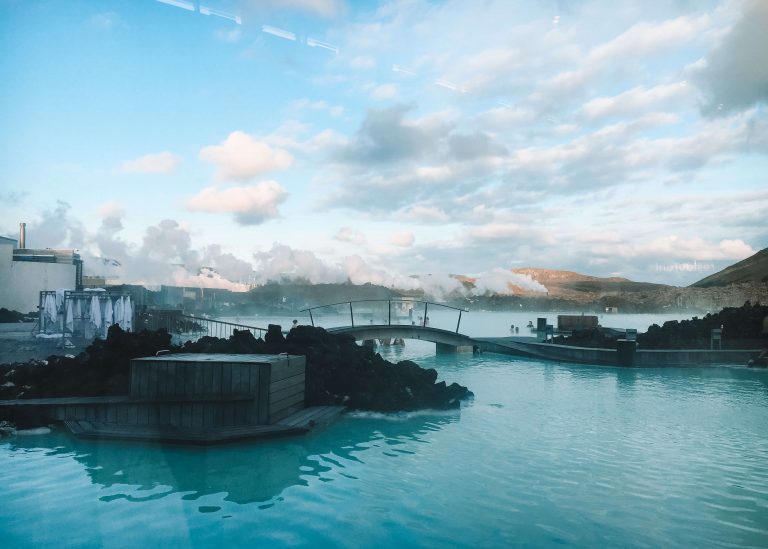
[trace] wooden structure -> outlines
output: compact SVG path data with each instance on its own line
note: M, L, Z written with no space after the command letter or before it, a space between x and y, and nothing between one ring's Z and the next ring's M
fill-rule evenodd
M596 328L598 325L598 317L594 315L585 315L557 315L558 329L560 331L570 331Z
M329 421L342 412L344 407L304 407L305 373L305 357L296 355L202 354L188 353L133 359L131 363L129 395L113 397L82 397L3 401L0 406L24 407L53 420L63 421L75 435L86 437L154 440L203 444L257 437L303 433L315 425Z
M194 421L204 427L243 424L272 424L304 407L305 357L292 355L258 355L185 353L134 359L131 363L130 397L138 404L143 401L152 403L158 414L158 421L187 427Z

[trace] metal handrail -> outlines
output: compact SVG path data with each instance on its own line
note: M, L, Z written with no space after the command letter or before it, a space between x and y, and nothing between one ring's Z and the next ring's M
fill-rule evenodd
M344 305L349 305L351 326L355 328L353 307L353 303L368 303L375 302L388 304L388 320L386 325L392 326L391 311L391 306L393 302L398 303L424 304L424 311L422 327L427 327L428 316L427 315L429 305L447 308L459 311L459 314L455 333L459 333L462 312L470 312L466 309L438 303L419 300L404 299L400 299L381 299L377 300L373 299L346 301L337 303L321 305L300 310L300 312L308 312L312 326L315 326L314 319L311 311L329 307Z
M405 298L398 299L377 299L355 300L329 304L320 305L313 307L302 309L299 312L304 312L321 308L341 305L345 305L349 303L380 302L411 303L422 303L430 305L435 305L465 312L469 312L469 310L435 302L431 302L420 300L413 300Z
M260 337L269 330L266 328L258 327L195 316L182 314L177 312L159 311L149 311L148 316L152 319L150 323L153 329L164 328L171 334L175 334L180 336L185 333L192 334L205 334L214 337L223 338L227 338L231 336L235 329L243 330L247 330L253 333L254 337ZM185 332L178 324L180 321L192 323L192 331Z
M180 314L175 316L176 319L195 323L202 328L199 333L204 333L213 337L224 338L231 336L235 329L251 331L255 337L260 337L269 330L264 328L206 318L189 315ZM195 330L191 333L197 333Z
M266 328L258 327L218 320L219 319L210 319L202 317L197 317L193 315L185 315L177 315L181 318L191 319L197 321L213 322L218 324L236 327L257 330L261 332L266 332L269 330Z

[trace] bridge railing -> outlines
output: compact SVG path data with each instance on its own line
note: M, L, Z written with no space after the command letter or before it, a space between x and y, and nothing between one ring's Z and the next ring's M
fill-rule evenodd
M171 334L174 342L195 341L204 336L210 336L225 339L230 337L235 330L246 330L251 332L255 338L263 337L268 332L266 328L257 327L183 314L176 310L147 311L138 321L142 324L136 329L144 328L154 330L164 328Z
M413 325L425 327L435 327L459 333L462 314L468 310L439 303L417 300L397 299L387 300L357 300L321 305L305 309L301 311L308 313L313 326L330 327L376 325Z

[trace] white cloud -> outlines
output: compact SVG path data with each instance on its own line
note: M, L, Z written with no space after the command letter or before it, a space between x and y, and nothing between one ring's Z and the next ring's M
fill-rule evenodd
M466 54L457 59L453 60L445 75L440 78L441 81L456 82L460 89L473 93L483 93L490 90L494 91L500 79L519 70L525 58L519 48L501 47L496 46L477 53Z
M254 253L256 277L257 281L263 283L270 281L280 281L284 279L304 279L314 284L327 283L337 283L344 282L347 278L343 270L337 265L330 265L320 259L311 251L295 249L283 244L274 243L270 250Z
M99 208L98 213L101 218L119 217L123 217L125 213L123 209L118 202L114 201L102 204Z
M355 230L349 227L342 227L337 233L334 237L337 240L344 242L348 242L359 246L366 244L367 240L365 236L362 232Z
M390 243L396 246L407 248L413 246L415 238L412 232L408 231L400 231L390 236Z
M262 10L266 8L271 8L275 10L295 10L304 11L325 17L333 17L342 12L344 8L344 4L343 0L244 0L245 5L254 9Z
M198 194L191 197L186 201L187 208L192 211L214 212L218 213L223 212L234 214L237 222L244 225L256 225L279 216L278 205L285 201L287 194L286 190L275 181L264 181L255 185L222 189L215 187L208 187L201 190Z
M144 173L167 174L173 173L181 161L180 157L168 151L158 153L145 155L136 159L124 162L121 169L126 173Z
M342 105L334 104L329 104L328 102L321 100L312 100L305 98L293 101L290 106L292 110L301 111L307 109L317 111L323 111L328 113L332 116L337 117L343 114L345 109Z
M725 239L718 242L707 241L698 237L686 239L673 235L656 238L649 242L620 247L617 251L622 255L632 257L645 257L694 260L740 260L756 253L754 249L740 239L729 240Z
M242 37L242 29L239 27L231 29L221 29L217 30L216 35L219 39L225 42L233 44L239 42Z
M351 59L349 63L350 68L360 70L365 70L374 68L376 65L376 60L373 56L367 55L360 55Z
M556 109L561 105L578 99L588 92L589 84L596 85L600 76L607 74L626 72L646 58L663 53L670 55L672 51L701 38L712 23L711 17L706 14L696 16L688 15L657 22L639 22L617 36L597 46L593 47L576 68L564 70L546 80L526 98L525 102L534 105L539 109Z
M735 5L742 9L742 16L710 53L695 77L708 96L707 111L712 114L717 114L742 110L759 103L768 104L768 64L765 59L768 48L768 3L764 0L746 0Z
M402 212L402 217L409 220L425 223L440 223L447 222L449 219L448 215L439 207L428 206L417 204L409 207Z
M293 155L282 149L274 148L263 142L256 140L253 136L241 131L235 131L230 134L225 141L218 145L214 145L203 148L200 153L200 158L217 166L216 177L218 181L243 181L251 179L266 172L288 168L294 163Z
M639 113L641 114L650 110L654 110L661 105L667 105L683 97L689 93L689 87L685 81L667 84L662 84L649 88L638 86L615 96L611 96L595 98L587 102L579 109L579 113L590 119L612 116L629 116Z
M469 235L475 239L486 240L515 239L524 237L528 234L527 230L515 223L492 223L469 229Z
M672 48L685 44L700 34L711 25L711 19L707 14L699 16L683 16L660 22L639 22L615 38L592 49L589 54L587 63L601 64L618 59L624 60L635 57L640 57L663 52L667 52Z
M398 96L398 90L396 85L392 84L383 84L374 88L371 95L374 99L379 100L384 100L393 99Z
M675 234L652 237L646 241L623 238L617 241L590 242L589 255L593 258L610 259L612 263L622 260L649 265L662 261L738 261L757 253L752 247L740 239L706 239L698 236L688 237L682 237Z
M391 273L383 269L377 269L366 262L363 258L358 255L354 255L344 258L343 267L349 280L354 284L364 284L368 282L388 287L392 287L405 290L412 290L420 287L419 281L408 276Z

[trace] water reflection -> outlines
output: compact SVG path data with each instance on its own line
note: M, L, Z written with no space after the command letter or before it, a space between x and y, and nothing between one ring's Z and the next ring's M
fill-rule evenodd
M58 429L48 435L13 438L7 446L13 452L27 452L45 448L48 456L70 457L84 465L91 483L102 487L99 500L106 502L120 500L135 502L158 499L181 492L184 499L197 499L210 494L226 494L224 500L239 504L274 502L284 490L292 486L308 486L313 478L328 480L330 472L352 478L356 477L344 471L357 463L364 463L366 453L376 448L379 453L395 457L398 453L415 453L407 447L412 443L429 443L429 435L458 420L460 414L456 411L400 414L352 414L345 416L336 424L304 437L266 440L207 448L111 441L80 440ZM201 512L216 511L203 505Z

